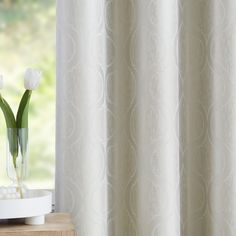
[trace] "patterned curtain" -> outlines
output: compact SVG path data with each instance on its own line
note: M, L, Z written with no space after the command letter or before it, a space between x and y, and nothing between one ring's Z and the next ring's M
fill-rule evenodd
M71 212L79 236L236 236L236 230L236 0L57 0L57 129L56 210Z

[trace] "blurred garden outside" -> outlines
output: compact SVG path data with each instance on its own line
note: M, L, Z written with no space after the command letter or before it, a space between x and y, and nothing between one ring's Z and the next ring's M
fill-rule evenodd
M32 188L54 188L55 156L55 17L56 5L55 0L0 0L0 74L4 75L4 88L1 93L16 113L21 97L24 91L24 85L23 80L25 69L29 67L38 68L42 71L43 75L39 88L33 92L30 105L29 120L29 159L27 185ZM6 158L6 127L4 118L2 112L0 112L0 186L8 184L9 180L6 176L6 166L5 162Z

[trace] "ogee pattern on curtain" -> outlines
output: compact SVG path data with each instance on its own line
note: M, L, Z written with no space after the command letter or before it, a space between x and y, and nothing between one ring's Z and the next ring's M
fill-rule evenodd
M78 236L236 236L236 230L236 0L61 0L57 0L57 132L56 207L58 211L68 211L72 213Z

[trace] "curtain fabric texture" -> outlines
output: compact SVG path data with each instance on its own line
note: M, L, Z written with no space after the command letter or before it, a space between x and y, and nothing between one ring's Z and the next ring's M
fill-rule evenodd
M236 13L236 0L72 0L68 1L57 0L57 138L56 211L68 211L72 213L78 236L230 236L236 236Z

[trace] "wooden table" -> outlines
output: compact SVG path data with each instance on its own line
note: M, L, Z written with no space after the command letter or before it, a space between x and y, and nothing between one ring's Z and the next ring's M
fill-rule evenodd
M23 221L16 220L4 221L0 221L0 236L75 236L75 230L73 224L72 224L70 215L65 213L52 213L46 216L46 222L44 225L34 226L24 225Z

